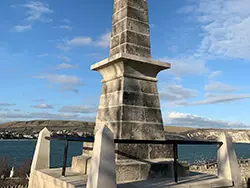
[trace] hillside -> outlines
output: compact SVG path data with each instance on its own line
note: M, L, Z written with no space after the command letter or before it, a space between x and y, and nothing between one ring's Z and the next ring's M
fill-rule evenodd
M63 131L63 130L67 132L71 131L72 132L82 132L93 133L93 131L95 123L93 122L72 121L71 121L51 120L36 120L32 121L21 121L11 122L0 124L0 132L4 132L8 131L21 133L24 134L38 133L39 131L45 127L47 127L51 132Z
M11 132L16 134L29 135L36 135L42 128L47 127L50 131L55 132L61 132L82 134L86 133L89 134L93 134L94 127L95 123L93 122L71 121L49 120L36 120L32 121L21 121L11 122L0 124L0 133L7 132ZM193 128L183 127L163 126L166 133L166 138L171 139L193 139L212 140L216 139L224 131L228 133L228 134L232 136L234 142L241 143L250 143L250 130L242 130L220 129L197 129Z

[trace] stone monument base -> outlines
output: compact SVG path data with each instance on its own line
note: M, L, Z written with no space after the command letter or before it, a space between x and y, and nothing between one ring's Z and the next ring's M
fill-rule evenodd
M173 159L155 159L145 160L141 159L143 160L117 160L116 162L116 166L117 182L121 183L122 182L131 182L141 180L146 180L155 178L172 177L174 176L173 171ZM72 166L71 168L73 172L84 174L88 174L90 168L91 158L90 156L86 156L82 155L80 156L76 156L72 158ZM187 166L183 166L182 164L178 163L178 176L180 177L184 177L189 175L189 170Z

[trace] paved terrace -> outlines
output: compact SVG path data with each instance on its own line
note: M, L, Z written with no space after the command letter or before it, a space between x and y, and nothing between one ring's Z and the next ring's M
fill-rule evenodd
M198 187L196 188L217 187L232 187L232 183L230 180L226 180L222 178L219 178L213 175L197 173L191 173L191 176L184 178L180 178L178 183L174 183L173 178L164 178L148 180L134 182L132 183L119 183L117 188L170 188L168 187L175 188L191 188ZM58 187L81 188L85 188L88 179L87 175L78 174L71 171L71 168L67 168L67 176L61 176L61 168L57 168L55 169L50 169L40 170L35 173L48 183L51 182L54 186ZM41 182L37 182L38 184L43 183ZM105 186L102 188L106 188Z

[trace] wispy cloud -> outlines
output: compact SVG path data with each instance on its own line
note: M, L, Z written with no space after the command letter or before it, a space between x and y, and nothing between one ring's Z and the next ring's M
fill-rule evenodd
M193 89L186 88L179 84L170 84L166 86L161 85L159 93L160 93L160 98L163 100L171 101L171 102L175 101L184 100L198 96L197 95L198 91Z
M222 75L222 71L213 71L215 72L211 72L208 77L210 78L208 79L213 79L218 77Z
M57 44L57 48L64 51L68 51L72 49L73 47L77 47L90 46L88 45L100 47L104 48L109 47L110 43L111 32L106 32L100 36L98 40L94 41L91 37L85 36L77 36L71 39L65 39L61 41Z
M31 1L26 4L22 5L24 7L28 9L25 14L27 15L26 20L29 21L38 21L47 22L51 22L52 20L51 18L44 16L53 13L53 10L50 9L48 4L43 3L38 1Z
M84 85L81 79L82 78L76 77L78 76L73 76L62 74L63 75L53 74L47 74L49 75L44 75L34 76L34 78L40 79L44 79L48 81L51 85L59 85L61 90L64 91L73 91L77 93L78 93L78 91L77 87L82 86Z
M228 84L217 81L211 81L207 86L206 84L204 88L206 92L207 91L220 92L233 92L239 90L239 88L234 87Z
M77 36L79 37L75 37L70 40L67 39L57 44L57 48L62 50L64 51L68 51L73 47L80 47L88 45L91 45L92 43L93 42L91 37L81 36Z
M58 111L60 112L75 113L93 113L97 111L97 107L83 106L64 106Z
M100 36L98 41L96 41L96 45L101 47L105 47L104 48L111 46L110 45L111 32L107 31L109 32L107 32Z
M11 31L16 32L22 32L27 31L32 29L32 25L18 25L14 26L11 30Z
M83 46L88 45L92 43L92 39L91 37L79 36L80 37L76 37L68 41L67 42L66 44L70 46Z
M162 58L161 60L171 63L171 69L168 71L178 77L180 77L192 75L203 75L209 72L209 70L206 65L206 61L191 55L192 56L188 56L173 58Z
M43 58L41 57L45 57L49 55L48 53L42 53L44 54L39 54L38 57Z
M65 18L66 19L64 19L61 21L68 24L72 22L70 20Z
M70 62L72 60L70 58L64 55L60 55L56 57L61 61L66 62Z
M66 25L60 25L59 28L62 29L68 30L71 31L72 30L72 26Z
M33 108L42 109L49 109L53 108L53 106L45 103L41 103L43 104L40 104L32 106Z
M16 104L12 103L0 103L1 108L2 107L5 107L16 106Z
M228 1L220 0L200 0L196 1L189 1L193 2L187 6L182 8L180 12L185 13L191 14L194 20L200 24L203 31L203 37L199 47L197 50L200 54L207 54L212 57L221 57L234 58L245 59L250 60L250 39L249 35L250 31L250 9L248 8L250 5L250 1L246 0L226 0Z
M250 94L209 94L208 96L208 93L205 97L205 99L197 101L190 102L186 101L178 101L174 103L175 105L180 106L187 106L204 105L210 104L227 103L246 99L250 99Z
M168 117L166 118L164 123L168 125L175 126L195 127L198 128L230 128L234 129L245 128L250 128L250 126L242 123L240 122L234 122L228 121L216 120L209 118L203 117L196 115L183 113L177 112L170 112L169 114L168 112Z
M60 64L59 64L54 68L58 70L63 69L74 69L78 67L67 63L62 63Z

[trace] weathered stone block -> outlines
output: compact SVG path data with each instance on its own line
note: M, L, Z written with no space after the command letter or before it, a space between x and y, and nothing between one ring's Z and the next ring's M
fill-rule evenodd
M124 77L124 86L123 86L125 91L136 91L136 92L141 90L141 85L140 80L132 78Z
M112 25L113 25L120 21L126 17L127 17L127 14L128 10L127 9L123 9L121 10L115 14L113 15L112 20Z
M142 98L143 96L143 106L147 107L160 108L160 104L159 97L158 95L143 93Z
M122 107L120 106L116 107L104 108L100 108L98 109L97 120L99 122L105 122L116 121L121 119L121 111Z
M158 94L157 84L156 82L148 81L140 80L141 92L147 93Z
M151 52L150 48L143 47L139 46L136 46L132 44L126 44L126 53L138 56L149 58L151 57Z
M148 145L144 144L121 144L119 145L118 146L118 159L147 159L148 157Z
M130 91L124 91L123 94L123 104L128 105L144 106L143 105L143 97L142 93L138 93Z
M127 7L127 17L129 17L142 22L148 23L148 16L145 11L140 11L137 9L131 7Z
M117 163L116 167L117 179L118 182L122 182L130 180L134 180L134 181L138 180L140 176L139 173L140 172L139 169L139 164L129 164Z
M124 20L123 20L112 26L112 37L115 36L120 33L124 32L127 28L127 19L126 19ZM112 46L111 48L113 48Z
M121 127L121 138L126 139L136 139L140 140L144 139L148 139L149 130L149 126L145 125L144 122L138 123L134 123L126 122L126 123L124 122Z
M119 11L127 6L129 6L137 9L141 11L145 11L147 8L147 4L143 1L145 0L118 0L120 1L116 1L114 5L114 13L115 13Z
M110 107L117 106L122 104L122 100L123 96L122 97L123 92L121 91L116 91L118 92L109 93L101 95L100 99L100 103L99 108L105 108Z
M173 146L171 145L151 145L153 144L149 145L149 151L150 159L165 158L173 158Z
M161 110L156 108L145 108L144 111L145 111L145 115L144 118L145 116L145 121L148 122L154 122L161 123L163 122L162 117Z
M112 93L113 92L120 91L122 87L122 80L123 79L120 78L116 79L109 81L103 83L102 92L102 94Z
M111 38L111 46L110 47L111 49L116 47L120 45L120 35L117 35Z
M155 163L151 164L150 173L148 178L150 178L148 179L155 178L170 177L174 174L172 173L173 171L173 167L172 163L166 162L167 163L162 162L164 163Z
M133 31L146 34L149 35L150 33L149 25L145 23L141 22L131 19L128 18L127 21L127 29Z
M135 139L142 140L144 139L149 140L160 139L164 139L165 135L164 134L163 129L161 124L155 124L143 122L123 122L121 125L121 138L126 139Z
M127 43L125 42L129 43L144 47L150 48L150 39L149 35L140 34L132 31L128 31L128 30L126 31L122 33L121 32L120 40L120 44Z
M132 106L128 106L124 105L122 109L122 120L125 121L144 121L144 109L142 109L138 107Z

